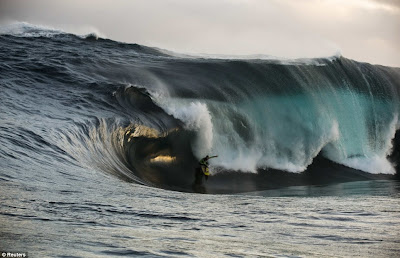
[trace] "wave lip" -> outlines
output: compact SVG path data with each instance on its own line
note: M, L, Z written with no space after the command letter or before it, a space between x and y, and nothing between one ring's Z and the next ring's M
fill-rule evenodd
M23 37L51 37L55 35L63 34L66 32L45 26L35 25L25 22L17 22L19 23L14 23L6 25L0 27L0 35L9 35Z
M64 30L42 25L37 25L26 22L17 22L9 24L0 26L0 35L8 35L18 37L25 37L29 38L29 37L33 38L42 37L51 38L58 35L69 34L76 36L83 39L93 40L97 40L100 38L105 39L106 37L96 29L89 27L84 27L76 29L72 29L71 31L79 31L79 33L71 33Z
M341 52L339 51L331 55L318 57L308 58L290 58L261 54L237 55L216 54L198 53L181 53L155 47L160 52L174 57L186 59L203 59L208 60L245 61L250 61L254 62L261 61L270 61L268 62L284 65L314 65L321 66L326 65L327 62L332 62L341 58L342 56Z

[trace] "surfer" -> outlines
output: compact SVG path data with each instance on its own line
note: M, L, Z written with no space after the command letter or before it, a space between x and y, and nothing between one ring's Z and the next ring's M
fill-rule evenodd
M213 156L210 157L208 154L207 156L200 160L199 165L200 163L201 171L202 171L204 175L206 180L207 180L209 175L210 175L209 170L209 165L208 160L212 158L218 157L217 155Z
M203 183L203 178L204 176L207 181L209 174L210 176L208 165L209 167L208 161L210 158L214 158L219 156L213 156L211 157L207 155L207 156L202 159L199 161L200 167L196 167L195 172L195 180L192 186L193 187L193 191L199 193L206 193L206 190Z

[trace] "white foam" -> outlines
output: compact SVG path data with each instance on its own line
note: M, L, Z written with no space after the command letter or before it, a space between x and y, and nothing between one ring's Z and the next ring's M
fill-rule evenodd
M382 145L380 149L376 150L369 150L368 148L364 149L364 152L359 154L361 156L351 157L347 157L346 149L342 149L337 153L335 154L331 152L329 153L328 158L329 158L336 162L347 166L356 169L366 172L376 174L382 173L385 174L395 174L395 169L393 165L386 157L391 154L393 146L392 145L392 140L394 137L399 125L399 121L398 114L394 114L393 119L386 129L385 137L382 137Z
M212 146L213 136L213 126L210 113L207 108L206 104L198 102L192 102L188 105L180 105L176 102L171 102L166 108L167 113L171 114L176 118L184 122L185 126L185 129L196 132L197 136L195 140L192 144L192 148L195 156L198 158L204 157L206 155L210 152Z
M96 39L103 38L103 39L107 38L105 34L100 31L100 30L93 26L85 25L77 27L67 26L63 26L63 31L68 32L66 33L71 33L78 36L78 37L85 38L92 37Z
M50 27L39 25L35 25L25 22L15 22L17 23L13 23L5 25L0 27L0 34L3 35L9 35L25 37L50 37L55 35L64 33L63 31L55 29Z
M396 112L396 114L394 114L394 117L388 128L388 137L386 137L385 146L386 146L385 150L384 155L387 156L391 154L393 149L393 144L392 140L394 139L396 132L396 131L400 129L400 123L399 116Z
M70 33L82 38L92 37L96 39L101 38L106 38L106 36L99 31L99 30L92 26L82 26L78 27L64 26L65 28L62 29L49 26L32 24L25 22L14 22L1 26L0 27L0 35L11 35L19 37L51 37L62 34Z
M395 170L393 166L386 158L387 157L383 157L376 155L375 155L371 157L360 157L350 158L341 162L343 164L350 167L367 172L375 174L383 173L384 174L395 174Z

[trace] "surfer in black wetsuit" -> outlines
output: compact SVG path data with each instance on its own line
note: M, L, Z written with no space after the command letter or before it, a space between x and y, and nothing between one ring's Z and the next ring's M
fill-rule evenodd
M200 162L199 162L202 173L205 177L206 181L207 180L209 175L210 175L209 170L209 165L208 160L212 158L218 157L217 155L215 156L211 156L211 157L207 155L207 156L200 160Z
M207 156L202 159L199 161L200 167L197 167L195 171L195 180L193 186L193 190L196 192L203 193L207 192L206 191L203 185L203 178L204 176L207 181L209 175L210 175L208 166L209 166L208 160L212 158L219 157L217 156L213 156L211 157L207 155Z

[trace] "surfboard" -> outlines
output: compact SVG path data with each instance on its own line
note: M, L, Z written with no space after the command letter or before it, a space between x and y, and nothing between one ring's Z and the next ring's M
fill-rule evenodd
M204 174L205 175L209 176L210 175L209 170L209 168L205 166L200 166L202 167L202 171Z

